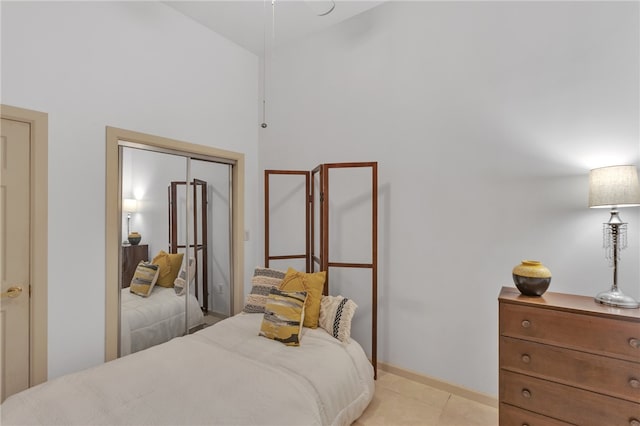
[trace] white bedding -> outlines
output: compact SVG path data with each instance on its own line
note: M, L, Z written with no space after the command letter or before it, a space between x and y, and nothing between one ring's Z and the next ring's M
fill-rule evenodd
M290 347L257 335L263 314L240 314L201 331L96 367L56 379L10 397L1 406L2 426L17 424L112 425L126 424L183 425L215 424L220 425L348 425L359 417L372 399L374 391L373 370L360 345L354 341L345 346L320 328L303 330L301 347Z
M173 288L167 288L159 286L155 286L150 296L145 298L131 293L127 287L121 290L121 343L120 352L121 356L127 355L170 340L184 334L185 296L177 296ZM203 323L203 314L197 299L191 294L188 299L188 312L189 330Z

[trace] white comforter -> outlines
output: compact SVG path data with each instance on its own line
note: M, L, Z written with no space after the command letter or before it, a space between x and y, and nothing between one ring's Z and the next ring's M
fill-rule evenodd
M53 380L8 398L1 406L2 426L17 424L104 425L134 424L175 425L310 425L349 424L359 417L371 400L374 392L373 370L360 345L353 341L346 346L321 329L304 329L300 347L290 347L257 335L262 318L262 314L241 314L198 332L99 366Z
M121 341L120 352L121 356L127 355L170 340L184 334L185 328L185 296L177 296L174 289L159 286L155 286L149 298L130 293L129 288L121 289ZM189 330L203 323L203 315L198 300L191 294L188 299Z

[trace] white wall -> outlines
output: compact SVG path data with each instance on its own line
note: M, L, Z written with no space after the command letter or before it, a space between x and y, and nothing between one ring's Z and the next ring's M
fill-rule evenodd
M601 223L609 219L606 210L587 208L588 170L610 164L640 164L639 95L640 10L638 2L390 2L319 34L275 52L270 82L269 127L261 132L260 169L310 169L323 162L379 161L379 232L379 360L492 395L497 395L497 297L501 286L512 286L511 269L523 259L540 259L553 273L550 290L591 296L609 287L612 278L601 247ZM629 225L629 246L623 253L618 282L631 296L640 297L640 207L620 212ZM359 324L354 333L359 340L368 341L367 330ZM361 294L365 310L368 296Z
M47 112L49 118L49 378L104 362L105 251L105 125L246 153L246 228L257 229L257 146L258 132L257 85L258 61L256 57L162 4L153 2L2 2L2 103ZM255 240L246 243L246 273L249 277L255 265Z

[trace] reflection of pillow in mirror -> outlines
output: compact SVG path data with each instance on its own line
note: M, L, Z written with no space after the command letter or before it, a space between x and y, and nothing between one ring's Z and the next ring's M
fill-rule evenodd
M164 252L165 251L161 251L153 258L151 264L158 265L159 269L159 273L157 285L161 280L165 280L167 276L171 275L171 266L168 253Z
M158 278L160 268L158 266L148 262L141 261L136 268L133 278L130 285L130 292L141 296L146 297L150 295Z
M173 287L176 278L180 270L182 264L184 253L167 253L161 250L153 261L155 263L155 259L159 257L166 257L170 266L169 269L169 273L165 275L161 271L157 284L164 287Z
M178 296L185 294L186 286L186 265L181 267L180 271L178 275L174 281L174 290ZM196 269L195 266L195 262L194 258L189 258L189 283L194 279Z

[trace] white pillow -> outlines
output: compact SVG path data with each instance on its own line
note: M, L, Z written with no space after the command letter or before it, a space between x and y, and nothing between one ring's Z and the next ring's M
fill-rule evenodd
M348 342L350 339L351 321L358 306L351 300L342 296L323 296L321 300L319 322L319 326L325 330L334 337L342 342Z
M178 296L185 294L186 288L186 269L183 264L178 275L174 281L174 290ZM195 262L194 258L189 258L189 283L194 279L196 269L195 266Z

